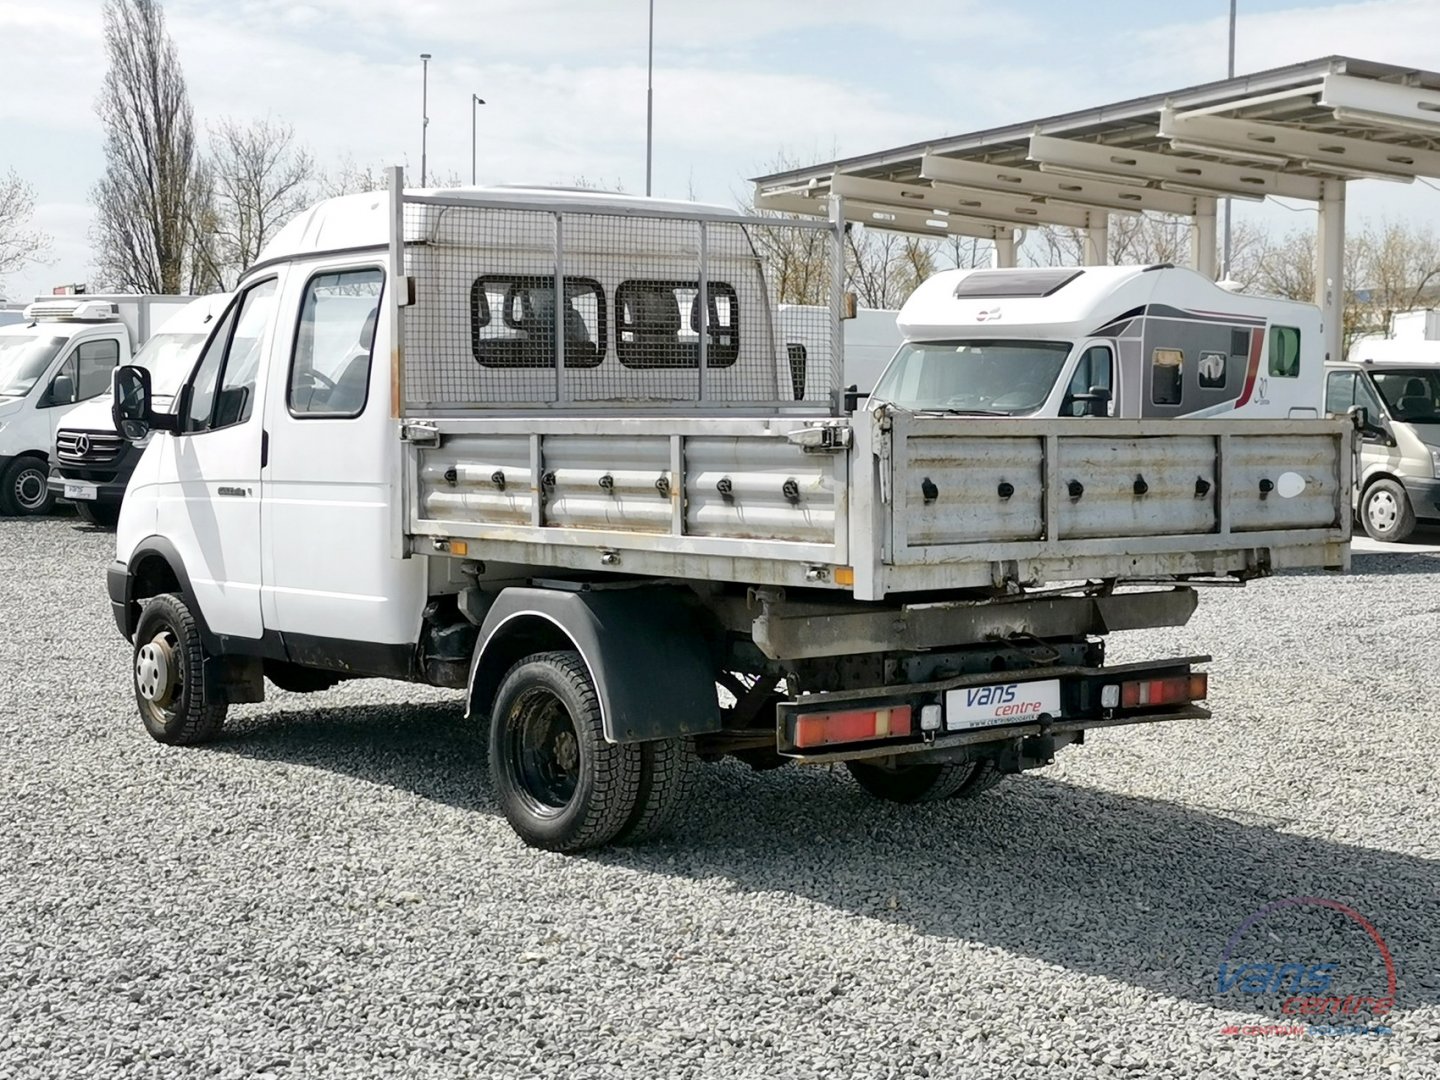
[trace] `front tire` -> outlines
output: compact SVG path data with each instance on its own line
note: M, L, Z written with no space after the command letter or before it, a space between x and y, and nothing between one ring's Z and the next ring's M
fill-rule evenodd
M1367 489L1361 508L1361 522L1368 536L1375 540L1385 542L1400 542L1409 537L1416 527L1416 517L1409 499L1402 485L1393 480L1383 479L1377 481Z
M116 529L121 507L117 504L101 504L84 501L74 503L77 515L81 520L95 527L110 530Z
M28 455L12 459L0 473L0 513L11 516L28 516L49 514L52 510L57 499L48 489L48 467L43 459Z
M169 745L198 745L215 739L223 728L227 707L223 700L214 700L207 691L203 676L204 653L197 623L181 596L163 593L145 602L135 633L132 672L137 705L146 730L156 741Z
M532 654L512 667L500 685L491 717L489 745L492 775L500 807L511 827L531 847L569 853L601 846L614 839L631 822L640 794L642 755L639 745L610 743L605 740L598 698L587 668L577 651Z

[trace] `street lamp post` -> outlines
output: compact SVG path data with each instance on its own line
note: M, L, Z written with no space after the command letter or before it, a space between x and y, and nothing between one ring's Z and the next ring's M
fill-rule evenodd
M476 144L476 116L477 106L486 105L485 101L472 92L472 186L476 186L477 178L476 161L477 157Z
M649 37L647 71L647 124L646 147L646 197L651 195L653 123L653 53L654 31L654 0L649 1Z
M1232 251L1232 200L1228 198L1224 202L1224 216L1221 276L1226 279L1230 278ZM1228 51L1228 77L1233 80L1235 73L1235 54L1236 32L1237 0L1230 0Z
M423 52L420 56L422 63L422 153L420 187L426 187L427 169L428 109L428 64L431 58L431 54Z

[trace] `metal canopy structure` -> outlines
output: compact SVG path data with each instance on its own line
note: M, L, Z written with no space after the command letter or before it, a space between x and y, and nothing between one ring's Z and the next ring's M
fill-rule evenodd
M1216 200L1278 197L1316 202L1319 212L1315 301L1322 309L1328 355L1341 355L1346 181L1375 178L1408 183L1419 177L1440 177L1440 74L1344 57L1331 57L1002 128L931 141L756 178L756 204L760 209L836 217L874 227L933 237L964 236L993 241L996 266L1015 266L1017 243L1025 226L1055 225L1085 230L1087 263L1105 262L1110 215L1155 212L1191 218L1191 264L1202 273L1217 277Z

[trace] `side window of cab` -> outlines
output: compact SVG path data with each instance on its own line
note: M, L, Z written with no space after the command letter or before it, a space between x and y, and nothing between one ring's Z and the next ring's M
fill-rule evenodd
M229 308L206 348L186 390L181 416L180 431L191 434L219 429L246 422L253 413L257 377L266 333L274 318L277 294L277 279L268 279L249 288Z

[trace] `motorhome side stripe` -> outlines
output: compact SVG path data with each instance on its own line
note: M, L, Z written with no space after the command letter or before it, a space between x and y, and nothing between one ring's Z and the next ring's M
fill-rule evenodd
M1163 304L1153 304L1128 310L1090 333L1090 337L1118 336L1123 331L1130 320L1139 317L1163 318L1207 322L1221 322L1239 326L1264 327L1266 319L1249 316L1203 311L1187 311Z
M1237 409L1245 405L1251 397L1258 373L1264 335L1263 329L1251 330L1251 343L1246 378L1242 392L1235 406Z

